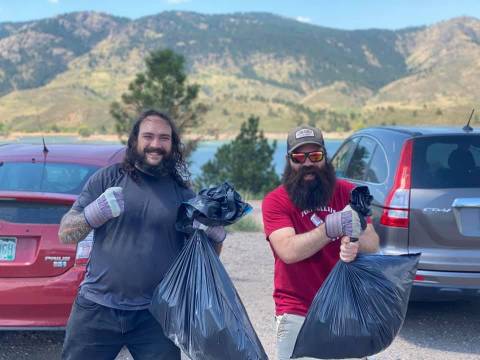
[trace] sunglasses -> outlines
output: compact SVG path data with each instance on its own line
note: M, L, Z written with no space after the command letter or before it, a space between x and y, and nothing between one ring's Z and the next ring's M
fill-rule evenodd
M322 151L312 151L310 152L302 152L292 153L290 154L290 158L294 163L301 164L305 163L307 156L310 161L314 163L322 161L324 158L324 152Z

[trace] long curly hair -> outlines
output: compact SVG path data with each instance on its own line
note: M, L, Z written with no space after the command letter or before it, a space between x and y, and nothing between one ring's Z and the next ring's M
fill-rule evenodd
M181 187L189 187L190 183L190 174L184 154L184 146L180 139L177 127L171 118L166 113L151 109L142 112L134 124L128 138L126 151L122 166L123 170L136 182L140 182L139 171L135 165L138 158L137 146L140 127L142 123L147 117L152 116L158 117L167 122L172 131L172 146L171 153L161 161L166 162L165 167L168 171L168 173Z

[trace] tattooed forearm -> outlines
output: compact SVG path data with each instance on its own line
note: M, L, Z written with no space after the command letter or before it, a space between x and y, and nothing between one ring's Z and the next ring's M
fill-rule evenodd
M84 217L83 213L73 210L69 210L63 217L60 224L59 237L62 243L77 243L85 238L92 229L87 223Z

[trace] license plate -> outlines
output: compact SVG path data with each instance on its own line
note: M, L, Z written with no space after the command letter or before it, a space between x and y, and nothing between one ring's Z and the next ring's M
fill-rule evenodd
M0 237L0 261L14 261L16 253L16 243L17 239L15 238L4 237Z

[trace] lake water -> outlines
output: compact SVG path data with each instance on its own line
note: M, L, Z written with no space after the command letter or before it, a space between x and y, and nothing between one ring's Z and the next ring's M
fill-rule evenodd
M200 142L198 148L192 155L190 159L191 161L190 171L192 172L193 178L199 175L201 171L201 166L205 164L208 160L213 159L216 151L220 146L226 143L225 141L207 141L203 142ZM273 160L275 165L276 172L280 175L282 174L285 165L286 141L278 140L276 149ZM92 141L70 136L45 136L45 140L47 144L60 143L92 143ZM326 140L326 147L329 155L333 155L343 141L341 140ZM16 142L36 144L42 144L42 138L32 136L19 138ZM94 141L97 143L119 143L117 142ZM0 144L5 143L6 142L0 138Z
M218 147L225 143L220 141L209 141L201 143L191 157L191 164L190 169L194 177L198 175L201 171L201 166L209 160L214 158L215 153ZM276 173L280 175L283 173L285 164L286 146L286 141L277 141L277 147L275 152L273 161L274 161ZM342 142L342 140L325 140L326 146L329 156L334 154Z

